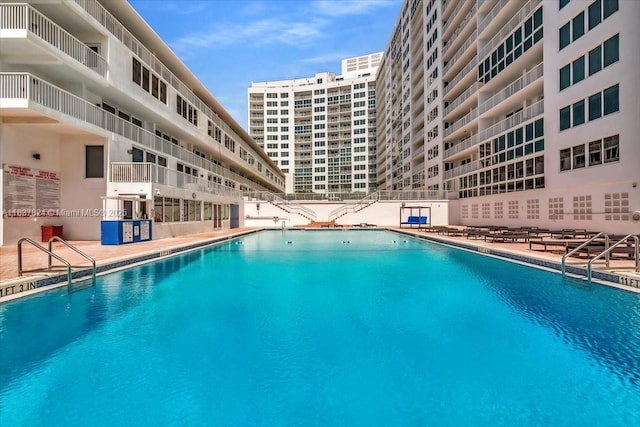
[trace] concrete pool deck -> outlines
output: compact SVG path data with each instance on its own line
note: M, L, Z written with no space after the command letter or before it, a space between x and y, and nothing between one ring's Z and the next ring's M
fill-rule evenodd
M241 228L229 230L218 230L204 233L116 246L103 246L99 241L71 241L73 245L96 260L98 274L110 271L137 263L156 259L226 240L265 229L261 228ZM452 236L430 233L417 229L390 227L379 227L427 240L451 245L476 252L543 267L558 271L562 257L562 253L537 250L530 250L528 243L522 242L511 243L482 241L459 236ZM0 247L0 302L35 292L43 287L51 288L56 284L66 284L66 269L59 268L51 272L25 273L22 277L18 277L18 258L16 245ZM612 285L640 293L640 274L634 271L633 259L611 258L610 268L605 270L604 260L596 261L593 265L594 278ZM74 270L74 278L90 278L90 265L87 260L61 243L54 243L54 252L70 262L73 266L83 266ZM30 270L47 267L48 257L45 253L26 243L23 246L23 269ZM588 260L585 256L576 258L569 258L567 262L567 272L583 276ZM54 261L54 265L62 265ZM341 230L351 229L346 227Z

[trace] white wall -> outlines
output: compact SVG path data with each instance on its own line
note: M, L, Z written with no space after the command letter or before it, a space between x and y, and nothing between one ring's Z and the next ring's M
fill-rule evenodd
M305 226L310 224L310 220L293 212L287 212L269 203L264 202L248 201L245 205L245 216L244 221L246 226L281 227L284 220L286 227L293 226ZM397 201L379 201L358 212L351 212L337 219L336 223L342 225L351 225L363 223L394 227L400 225L400 210L403 202ZM418 206L431 208L430 219L431 225L449 225L449 200L440 201L419 201L405 202L405 207ZM340 202L307 202L301 205L316 213L316 221L328 221L330 213L344 205ZM429 215L426 209L420 215ZM404 216L408 215L410 211L406 210ZM278 217L278 221L274 221L274 217ZM413 213L417 216L417 210ZM260 208L255 207L259 204Z

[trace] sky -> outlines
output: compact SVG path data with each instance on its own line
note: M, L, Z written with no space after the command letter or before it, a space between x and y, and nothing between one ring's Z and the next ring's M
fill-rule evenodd
M253 82L259 82L309 77L321 72L333 72L340 75L341 59L384 51L400 9L403 0L128 0L134 8L181 59L243 128L247 129L247 90Z

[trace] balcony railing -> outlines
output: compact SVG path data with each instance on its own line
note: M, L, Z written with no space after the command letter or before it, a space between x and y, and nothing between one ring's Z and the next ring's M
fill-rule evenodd
M478 64L477 59L479 58L475 55L466 66L455 76L443 90L443 96L446 96L463 78L467 76L470 72L475 70Z
M443 47L442 54L444 58L447 52L454 43L453 43L460 34L471 20L476 20L477 6L474 4L472 8L468 12L464 19L458 26L456 30L449 38L447 42Z
M479 143L480 141L478 134L475 134L451 147L443 152L443 159L447 160L446 159L458 153Z
M516 93L540 78L543 77L543 64L540 63L501 91L497 93L480 105L480 114L484 113L499 103L510 97Z
M475 94L482 86L482 82L476 82L468 88L444 109L443 116L445 116L448 114L469 98L471 96Z
M505 119L482 131L479 134L480 141L488 139L513 127L517 126L525 121L544 113L544 100L541 100L525 108L521 111Z
M449 16L446 22L444 23L442 32L444 36L449 28L450 28L456 16L466 2L467 1L461 0L456 6L452 12Z
M49 44L88 68L102 76L106 76L107 66L107 61L101 56L31 6L24 4L0 4L0 30L26 30L43 40Z
M445 138L461 128L474 120L478 117L478 108L476 107L464 116L456 121L450 126L444 130L444 136Z
M443 68L443 75L447 73L457 62L472 44L477 43L477 30L474 30L470 35L466 42L461 46L447 63Z
M174 157L190 164L252 188L267 189L261 185L197 155L154 134L100 108L33 75L26 73L0 73L0 99L26 100L30 103L48 108L86 123L119 135L148 148Z
M501 0L497 2L491 10L484 18L480 23L478 27L478 34L480 34L489 24L499 13L509 2L515 0Z
M443 172L443 179L446 180L450 179L469 173L473 172L479 169L481 163L477 160L454 168Z
M234 197L238 198L242 196L242 192L238 190L222 185L204 178L198 177L151 163L129 162L115 162L110 164L110 182L119 183L152 183L171 186L184 189Z
M244 140L225 122L203 101L185 84L176 76L150 51L140 42L110 13L96 0L72 0L77 4L86 12L111 33L147 65L157 73L181 94L184 98L190 102L214 123L233 139L239 142ZM269 168L264 168L262 174L264 179L274 181L267 176L266 170ZM267 155L261 156L259 152L255 152L256 158L265 157Z
M503 41L503 39L522 23L525 17L540 4L543 0L530 0L521 8L515 16L511 18L507 24L503 26L491 40L479 50L479 57L482 59Z

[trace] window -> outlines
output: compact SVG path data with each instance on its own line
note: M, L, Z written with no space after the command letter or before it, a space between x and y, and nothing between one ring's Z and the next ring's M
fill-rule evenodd
M601 65L602 47L598 46L588 53L589 58L589 75L592 75L596 73L601 70Z
M609 39L604 42L604 63L603 67L606 67L618 61L619 59L619 36L615 35Z
M608 88L603 91L604 107L604 115L610 114L619 110L619 85L615 85L609 88Z
M604 163L608 163L612 162L619 161L619 135L615 135L603 139L603 143L604 149Z
M560 71L560 89L561 91L571 85L571 64L567 64L567 65L561 68Z
M142 67L141 63L134 58L133 61L133 80L136 84L141 85L141 81Z
M575 84L585 78L585 58L586 57L582 56L581 57L575 60L572 65L573 71L573 80L572 84Z
M92 146L85 146L85 178L104 178L104 148L102 145Z
M602 145L600 140L596 140L598 141L593 141L588 143L589 149L589 166L600 164L602 164Z
M145 91L149 92L150 76L150 72L147 68L143 68L142 73L142 87Z
M600 92L593 95L588 98L589 112L589 121L594 120L601 117L602 113L602 95Z
M572 149L568 148L560 151L560 171L572 170L571 169L571 150Z
M570 0L559 0L559 9L562 9L564 7L568 4Z
M573 169L584 168L586 165L585 150L585 146L583 145L579 145L572 148L573 164Z
M560 131L565 130L571 127L571 114L570 107L568 106L563 108L560 111Z
M583 35L585 30L584 25L584 12L582 12L572 19L572 24L573 34L572 41L576 40Z
M578 102L573 104L573 126L577 126L583 124L585 121L585 102L586 101L582 100Z
M602 0L603 5L602 10L603 8L603 19L605 19L618 10L618 0Z
M596 26L601 22L601 0L595 0L588 8L588 29L590 30Z
M570 33L570 24L568 21L568 23L561 27L559 31L559 49L561 50L565 47L571 42Z

